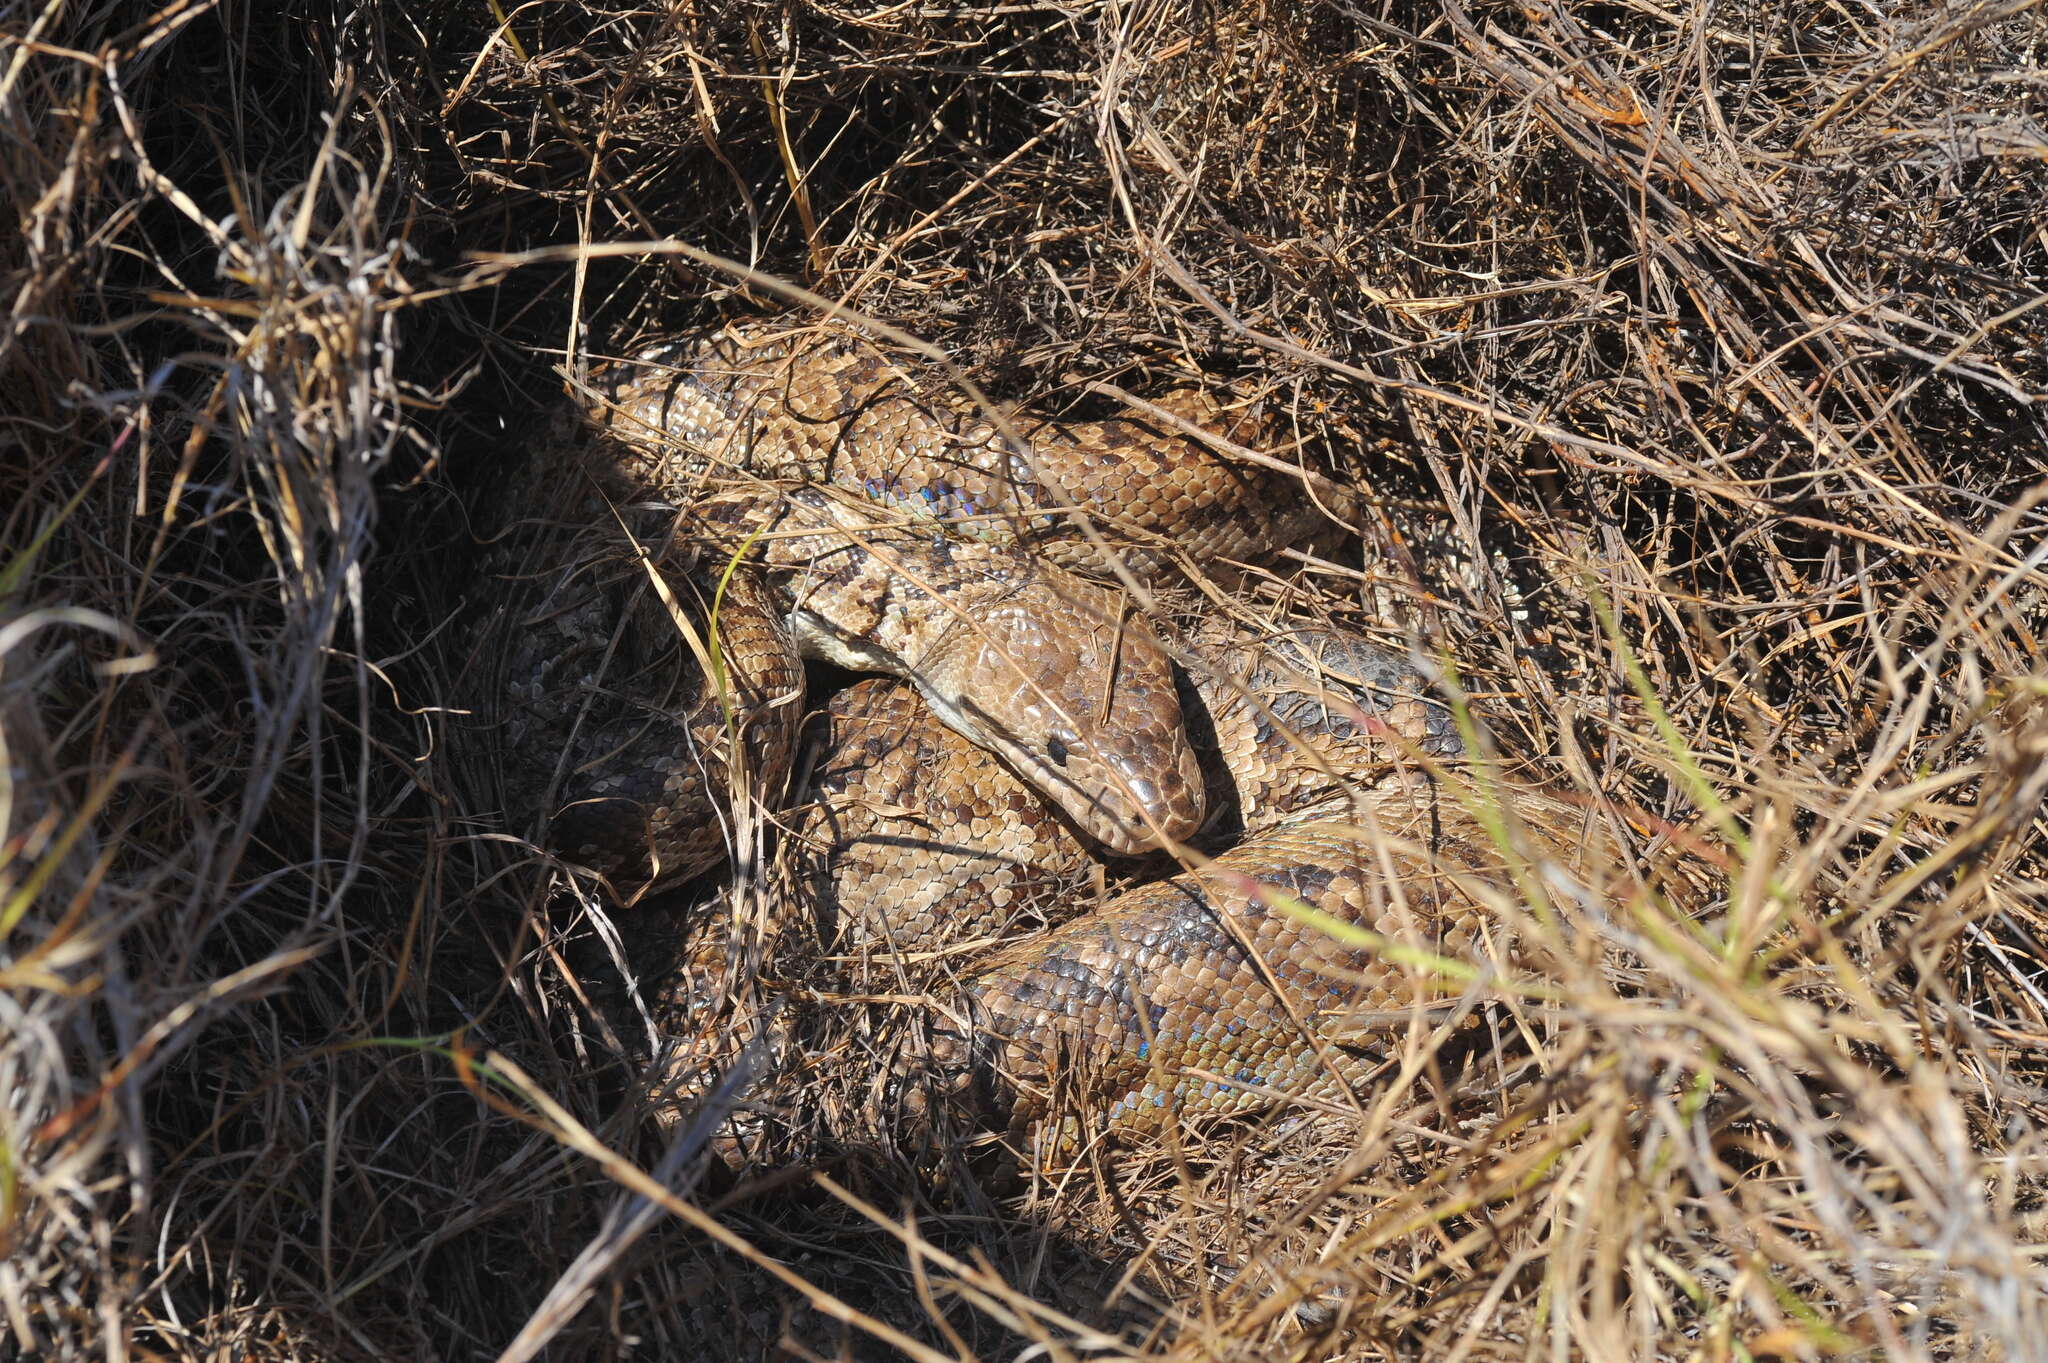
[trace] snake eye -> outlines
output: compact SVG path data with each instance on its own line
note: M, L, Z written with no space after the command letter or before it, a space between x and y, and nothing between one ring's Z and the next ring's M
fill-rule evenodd
M1057 766L1063 768L1067 765L1069 754L1069 748L1059 735L1053 735L1048 738L1046 749L1048 757Z

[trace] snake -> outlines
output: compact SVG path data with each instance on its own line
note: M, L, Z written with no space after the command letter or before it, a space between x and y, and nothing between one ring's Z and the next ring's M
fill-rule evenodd
M488 766L501 807L534 813L533 840L629 902L748 851L729 811L767 810L790 779L804 722L805 658L895 678L844 689L813 723L828 743L808 802L787 820L822 935L850 953L950 953L951 943L1006 939L946 978L906 1059L930 1091L1026 1122L1068 1092L1120 1128L1344 1086L1343 1037L1441 1003L1443 976L1419 964L1464 952L1508 867L1470 817L1449 832L1423 769L1461 749L1450 716L1409 661L1319 621L1244 626L1217 609L1172 633L1133 608L1133 587L1187 564L1226 574L1328 538L1341 496L1304 496L1313 474L1230 454L1274 441L1255 407L1184 389L1104 420L990 410L923 365L845 326L747 322L647 350L605 371L523 467L508 470L486 569L497 590L475 653ZM1134 858L1164 846L1188 868L1089 908L1072 889L1092 857ZM1019 936L1020 914L1047 909L1053 926Z

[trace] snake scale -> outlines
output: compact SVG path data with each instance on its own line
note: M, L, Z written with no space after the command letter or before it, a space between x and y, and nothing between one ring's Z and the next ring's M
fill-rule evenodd
M1156 633L1109 570L1156 580L1177 564L1248 565L1327 536L1332 518L1282 466L1238 462L1208 449L1267 443L1260 420L1195 393L1172 393L1141 413L1078 423L1023 412L992 420L928 374L841 326L793 330L752 323L642 355L605 373L584 412L506 485L488 570L504 590L476 655L501 806L539 813L534 836L566 861L602 873L620 898L709 869L743 844L726 812L773 801L789 778L803 713L804 656L900 678L842 690L815 721L828 740L809 798L786 818L824 939L843 951L904 957L978 939L1008 939L938 979L916 1063L953 1095L974 1094L1014 1122L1039 1116L1065 1091L1122 1127L1294 1093L1333 1095L1370 1037L1443 1001L1442 979L1426 963L1466 953L1506 868L1471 819L1447 821L1422 769L1459 748L1449 717L1408 664L1320 621L1251 628L1212 608L1187 629ZM1166 844L1194 866L1085 910L1071 889L1093 853L1133 856ZM1071 920L1018 937L1025 910Z

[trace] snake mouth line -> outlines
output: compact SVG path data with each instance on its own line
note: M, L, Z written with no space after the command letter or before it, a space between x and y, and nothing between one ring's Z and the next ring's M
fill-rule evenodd
M971 699L948 696L919 684L918 691L943 721L991 750L1105 850L1118 855L1138 855L1156 848L1160 834L1176 840L1191 836L1200 823L1203 812L1195 792L1175 792L1139 772L1152 766L1133 755L1099 753L1071 735L1059 744L1064 760L1055 763L1044 752L1015 738L1004 725ZM1081 772L1092 772L1100 779L1082 780Z
M997 712L1001 707L949 692L892 652L868 640L852 637L817 612L797 609L787 618L794 638L803 653L855 669L885 671L909 680L943 723L995 754L1083 833L1113 855L1139 855L1157 848L1161 836L1178 841L1193 835L1203 819L1202 791L1183 780L1178 788L1174 780L1192 766L1171 750L1151 753L1105 741L1099 725L1084 735L1068 724L1022 724ZM1088 714L1092 702L1072 696L1056 714ZM1054 708L1048 703L1025 707L1039 714ZM1036 743L1029 736L1042 730Z

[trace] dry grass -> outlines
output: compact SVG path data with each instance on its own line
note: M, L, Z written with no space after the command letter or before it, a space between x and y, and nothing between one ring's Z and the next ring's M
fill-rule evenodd
M2043 1292L2048 544L2048 25L2034 0L1940 5L1802 1L930 7L242 3L0 5L0 164L19 227L0 241L8 313L0 372L0 1357L423 1358L554 1356L1017 1357L1366 1358L2034 1358L2048 1334ZM706 1114L654 1137L631 1102L650 1039L597 916L544 905L545 873L450 792L445 631L472 585L465 508L563 390L558 369L771 292L674 251L570 249L515 268L506 255L674 238L935 339L1003 392L1085 406L1199 371L1271 387L1314 454L1369 495L1382 523L1365 565L1310 573L1310 594L1372 608L1453 657L1506 755L1553 795L1512 805L1498 838L1531 859L1522 895L1495 908L1529 943L1530 974L1475 990L1479 1041L1408 1037L1365 1113L1234 1128L1161 1151L1094 1152L1063 1178L932 1177L840 1135L813 1172L713 1177ZM710 906L767 913L749 885Z

